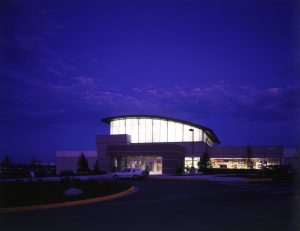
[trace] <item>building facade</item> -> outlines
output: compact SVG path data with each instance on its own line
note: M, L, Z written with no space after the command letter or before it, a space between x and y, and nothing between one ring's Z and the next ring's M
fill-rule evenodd
M213 168L247 168L246 161L247 153L249 158L249 148L253 163L253 167L258 169L265 165L277 165L282 163L283 155L284 151L283 146L278 145L274 146L219 146L220 142L213 130L207 127L187 121L162 116L146 115L125 115L121 116L110 117L102 119L102 122L107 123L110 129L110 135L96 135L96 151L87 152L91 167L93 161L98 160L100 169L108 172L120 170L126 167L131 167L144 169L148 166L150 169L150 174L171 174L183 169L187 169L193 166L198 169L197 164L205 151L207 151L211 159ZM57 157L57 172L66 171L76 171L75 165L76 155L80 155L81 151L58 151L56 155Z

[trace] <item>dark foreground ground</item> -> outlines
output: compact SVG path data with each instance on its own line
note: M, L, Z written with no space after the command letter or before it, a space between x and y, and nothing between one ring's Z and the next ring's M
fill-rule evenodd
M87 180L67 179L63 179L59 181L30 181L26 182L22 181L0 182L0 208L25 206L46 204L55 203L78 200L108 195L120 192L130 188L130 184L122 181L117 181L105 179L103 180ZM77 188L83 191L84 193L79 195L67 196L63 193L70 188Z
M118 230L122 231L127 230L142 231L151 230L155 231L162 230L170 231L177 230L218 230L222 231L226 230L235 231L247 230L264 231L271 230L286 231L300 231L299 185L289 182L231 182L219 183L203 181L185 180L169 180L147 179L140 181L122 180L136 185L139 189L138 193L113 201L65 208L8 214L1 214L0 229L4 231L31 230L29 231L68 230L102 230Z

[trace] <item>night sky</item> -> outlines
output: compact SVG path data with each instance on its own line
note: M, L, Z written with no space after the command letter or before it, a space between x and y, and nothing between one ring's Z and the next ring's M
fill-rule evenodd
M300 6L291 1L256 0L228 1L191 1L187 0L175 1L127 1L101 0L87 1L47 0L33 1L5 0L0 3L0 144L0 159L7 153L14 162L29 162L35 156L38 160L54 162L56 150L95 150L95 135L108 133L108 125L99 121L103 117L124 114L156 114L191 121L211 128L219 138L222 145L283 145L290 148L299 145L300 116L300 89L299 24Z

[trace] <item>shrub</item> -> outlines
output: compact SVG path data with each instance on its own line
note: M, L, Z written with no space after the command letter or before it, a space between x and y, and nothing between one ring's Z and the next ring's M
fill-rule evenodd
M84 154L85 153L81 153L78 159L77 166L78 164L77 169L77 173L82 174L86 174L90 173L90 171L89 167L88 162Z
M60 176L74 176L74 172L70 170L64 170L66 171L61 171L60 174Z
M182 167L178 167L176 170L176 174L182 174L183 172L183 168Z

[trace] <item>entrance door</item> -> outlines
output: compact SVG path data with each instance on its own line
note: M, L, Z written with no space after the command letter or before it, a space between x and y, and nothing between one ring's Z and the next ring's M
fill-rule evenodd
M125 167L138 168L144 170L145 170L147 166L148 166L150 170L150 174L162 174L162 157L158 156L146 156L141 155L137 156L127 156L126 161L125 163L125 158L122 158L123 163L122 166Z

